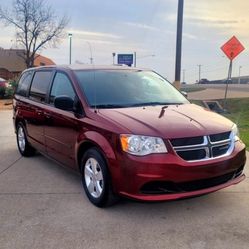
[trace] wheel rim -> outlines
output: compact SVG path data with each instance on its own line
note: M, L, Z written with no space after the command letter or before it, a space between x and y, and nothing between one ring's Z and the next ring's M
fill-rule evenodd
M85 182L87 189L91 196L95 198L99 198L101 195L103 191L103 175L102 170L99 164L96 159L92 158L89 158L86 162L85 164L84 173Z
M23 152L25 149L26 142L25 137L24 131L22 127L19 127L18 132L18 144L21 151Z

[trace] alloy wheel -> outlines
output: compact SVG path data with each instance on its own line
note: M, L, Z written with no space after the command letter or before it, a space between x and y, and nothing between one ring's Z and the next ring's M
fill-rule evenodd
M92 158L90 158L85 162L84 176L87 189L91 196L95 198L99 198L101 195L103 191L103 175L102 170L99 164L96 159Z
M18 137L17 135L18 140L18 144L21 151L24 152L26 144L25 136L23 128L20 126L18 130Z

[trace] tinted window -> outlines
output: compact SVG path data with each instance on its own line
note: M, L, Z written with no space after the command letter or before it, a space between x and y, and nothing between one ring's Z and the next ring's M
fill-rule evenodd
M28 72L23 73L18 83L18 88L17 86L16 94L23 95L21 96L26 96L27 94L28 88L29 90L30 83L32 79L33 72L32 71L28 71Z
M73 89L72 85L68 77L63 73L58 72L55 77L53 83L50 95L49 101L52 105L54 103L54 99L59 96L67 96L73 99L75 98L75 93Z
M143 71L139 70L135 71L121 70L98 70L94 71L75 71L81 87L86 96L88 102L91 107L97 106L99 108L125 107L134 106L153 105L178 104L189 103L184 96L180 93L167 81L156 73L149 71Z
M37 101L44 102L46 97L47 90L50 83L52 72L50 71L39 71L35 73L32 83L30 91L30 97L33 99Z

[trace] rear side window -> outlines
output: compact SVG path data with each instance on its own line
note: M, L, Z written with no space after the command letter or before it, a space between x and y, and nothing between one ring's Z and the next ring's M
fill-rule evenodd
M32 79L33 73L33 71L30 71L23 73L18 83L18 88L17 86L16 94L23 96L27 96L27 93Z
M39 71L35 73L32 83L30 91L30 98L36 101L43 102L45 102L47 91L48 87L50 83L52 72L50 71Z
M54 104L54 99L59 96L67 96L73 99L74 101L75 96L75 92L72 86L71 82L67 76L63 73L58 72L55 77L53 83L50 95L49 102L50 104Z

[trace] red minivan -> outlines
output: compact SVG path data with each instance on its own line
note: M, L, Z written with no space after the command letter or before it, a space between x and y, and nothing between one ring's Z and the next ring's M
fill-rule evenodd
M242 181L246 176L242 173L246 161L245 146L239 138L237 126L229 120L217 114L191 103L165 79L153 71L123 66L107 66L103 67L91 66L52 66L27 69L21 75L14 99L14 113L13 118L19 151L24 156L32 156L37 151L81 173L83 186L90 201L95 205L101 207L113 203L120 195L139 200L152 201L171 200L210 193Z

